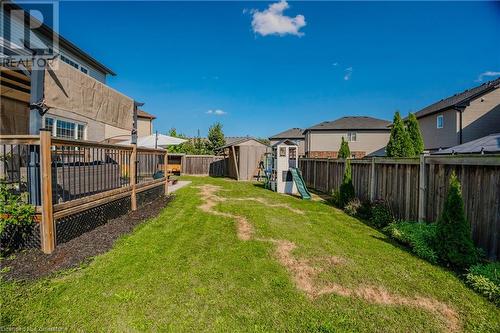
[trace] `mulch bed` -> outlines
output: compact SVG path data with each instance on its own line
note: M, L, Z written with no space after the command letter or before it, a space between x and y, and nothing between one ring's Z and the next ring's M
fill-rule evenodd
M35 280L49 275L60 270L79 266L80 264L89 262L92 257L106 252L112 248L116 239L125 234L129 233L138 225L148 219L156 216L167 204L172 199L172 195L168 197L161 197L149 203L139 207L137 211L132 211L118 218L109 221L105 224L98 227L80 236L58 246L52 254L48 255L37 249L32 249L17 253L10 259L4 259L1 263L2 268L9 267L8 271L2 273L2 277L7 280Z

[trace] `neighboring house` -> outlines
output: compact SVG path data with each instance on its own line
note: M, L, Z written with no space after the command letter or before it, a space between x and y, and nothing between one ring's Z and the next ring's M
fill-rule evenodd
M281 141L286 140L290 140L295 142L298 146L298 156L305 156L305 139L304 130L300 128L292 128L285 131L269 137L270 142L271 146Z
M138 120L137 129L138 133L138 137L142 137L151 135L154 133L153 130L153 120L157 118L153 115L142 110L138 110L137 114Z
M432 154L440 155L461 154L500 154L500 133L495 133L469 142L446 149L436 151Z
M426 150L434 151L462 144L500 131L500 78L499 78L454 95L426 107L415 114L419 122Z
M382 119L362 116L351 116L347 117L343 117L333 121L326 121L304 130L305 138L305 156L313 158L337 158L341 142L342 137L348 141L352 157L357 158L361 158L372 153L383 150L389 141L390 133L390 122Z
M113 71L95 59L87 53L63 37L56 34L58 38L58 48L54 51L59 56L49 64L45 72L44 87L44 103L48 108L48 112L44 115L42 127L51 129L54 136L62 138L82 140L99 141L120 135L131 136L134 100L120 93L106 85L106 79L108 75L116 75ZM0 106L0 134L29 134L29 107L31 79L22 69L4 67L0 67L0 87L1 91ZM0 10L1 19L10 27L9 41L0 36L0 45L2 52L1 56L23 56L31 54L21 47L24 36L23 23L23 18L6 15L4 10ZM44 25L35 30L24 29L29 32L31 43L35 44L39 43L41 48L46 45L54 33L48 26ZM29 25L37 20L25 13Z

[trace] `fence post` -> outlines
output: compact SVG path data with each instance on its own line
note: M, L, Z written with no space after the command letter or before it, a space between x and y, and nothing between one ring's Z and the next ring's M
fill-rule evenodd
M326 167L327 173L326 189L326 193L330 194L329 182L330 180L330 159L328 156L327 163L327 169Z
M40 225L41 245L42 250L44 253L49 254L53 252L56 244L55 239L55 232L53 216L52 187L52 172L51 149L51 131L43 129L40 132L40 156L41 190L41 204L42 220Z
M314 165L313 182L313 187L316 191L317 190L316 186L317 170L317 163L316 159L312 160L314 161Z
M167 196L168 194L168 157L168 152L167 150L164 156L164 174L165 180L164 191L164 195Z
M370 200L372 203L375 199L375 164L376 157L373 157L371 160L371 167L370 186Z
M133 211L137 210L136 189L136 169L137 163L136 165L137 157L137 146L136 144L132 144L133 149L131 154L130 163L130 175L131 197L131 210Z
M426 178L425 167L425 155L421 153L420 157L419 170L419 185L418 208L418 221L424 221L425 219L425 209L426 185L426 181L425 176Z

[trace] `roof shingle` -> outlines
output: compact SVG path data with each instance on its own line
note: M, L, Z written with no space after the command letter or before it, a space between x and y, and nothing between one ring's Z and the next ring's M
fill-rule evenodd
M485 94L486 93L499 87L500 83L500 78L485 83L475 87L441 100L426 107L415 113L415 116L418 118L432 114L437 112L467 104L468 102Z
M271 140L274 139L300 139L304 138L303 129L299 128L292 128L274 135L268 138Z
M385 130L390 131L389 125L392 123L388 121L381 119L371 117L363 116L346 116L333 121L326 121L313 126L306 129L305 131L316 130Z

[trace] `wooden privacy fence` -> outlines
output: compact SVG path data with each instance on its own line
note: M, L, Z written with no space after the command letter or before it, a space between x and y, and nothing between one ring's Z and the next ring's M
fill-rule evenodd
M183 155L181 163L181 173L188 175L207 175L211 176L218 177L226 176L227 164L227 160L224 156L202 155Z
M56 230L54 221L126 197L130 197L132 211L137 209L137 193L164 185L164 193L167 194L168 187L167 170L167 154L166 150L139 148L135 145L128 146L52 138L49 131L41 130L40 135L0 136L0 183L6 184L12 191L20 194L26 193L30 204L34 205L40 222L40 237L42 250L46 253L51 253L56 247Z
M455 171L461 183L466 216L471 225L473 239L478 246L485 250L488 257L495 260L500 257L500 155L474 156L423 156L419 158L409 159L374 158L370 159L351 160L353 184L357 198L372 201L379 199L387 201L397 219L436 221L441 213L445 202L451 173ZM330 194L332 190L338 190L342 181L346 161L338 159L315 159L304 158L298 161L307 187Z

